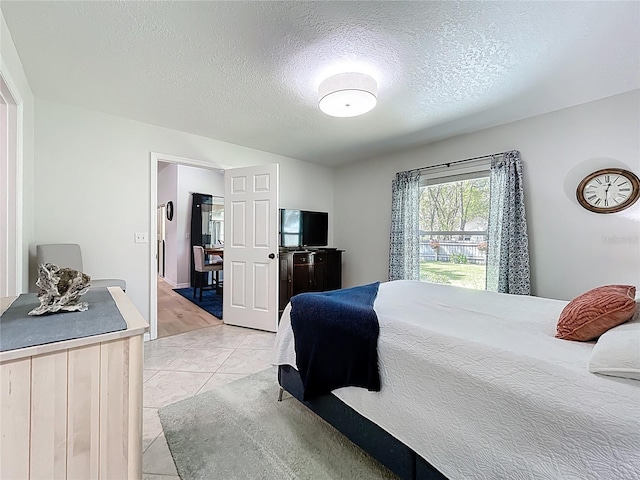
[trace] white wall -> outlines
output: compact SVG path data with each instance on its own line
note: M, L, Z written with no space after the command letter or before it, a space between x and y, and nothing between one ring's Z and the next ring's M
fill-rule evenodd
M532 266L532 286L534 294L551 298L570 299L589 289L603 284L622 283L640 286L640 201L626 211L605 215L588 212L580 206L575 198L575 189L582 178L596 169L608 167L623 167L640 175L640 90L631 92L501 126L448 139L419 148L345 166L337 170L335 192L336 219L336 245L347 250L344 256L344 285L349 286L388 278L388 261L391 196L391 183L396 172L419 167L515 149L520 150L524 166L525 190Z
M191 252L191 239L186 237L187 232L190 233L191 227L191 193L195 192L215 196L224 197L224 175L217 171L182 165L178 165L178 193L177 216L178 237L177 246L178 255L176 259L177 265L177 282L181 287L189 286L190 278Z
M159 163L158 167L157 188L157 205L167 204L169 201L173 202L174 208L174 221L165 220L165 270L164 277L167 282L174 286L177 285L177 225L175 212L178 196L177 192L178 178L178 165L173 163L163 164ZM164 168L160 168L162 164Z
M289 158L93 111L37 99L35 106L36 126L35 161L35 236L32 243L57 242L75 242L82 246L85 270L97 278L124 278L127 282L127 293L144 316L149 319L149 250L152 244L134 244L134 232L149 232L150 209L157 205L149 206L150 184L150 151L202 160L235 167L274 163L280 163L280 198L283 205L306 205L307 197L313 198L312 205L333 215L333 190L334 170Z
M5 78L17 91L13 93L22 98L22 110L23 114L22 123L22 196L21 200L22 206L21 212L22 228L22 292L27 292L29 283L28 269L29 265L29 246L33 243L34 235L34 105L34 97L4 18L0 10L0 68Z

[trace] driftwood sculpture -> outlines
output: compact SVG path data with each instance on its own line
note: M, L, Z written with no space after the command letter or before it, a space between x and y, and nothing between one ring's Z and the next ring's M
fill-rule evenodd
M53 313L61 311L84 311L88 309L88 302L79 302L81 295L85 294L89 289L90 276L76 270L69 268L61 268L54 264L49 263L39 265L39 277L35 284L39 287L38 296L40 305L28 313L31 315L40 315L46 313Z

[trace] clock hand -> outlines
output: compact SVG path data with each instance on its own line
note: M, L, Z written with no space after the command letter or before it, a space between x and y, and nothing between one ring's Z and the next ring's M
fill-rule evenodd
M608 205L608 192L611 186L611 182L608 182L604 193L605 193L604 197L605 207L609 206Z

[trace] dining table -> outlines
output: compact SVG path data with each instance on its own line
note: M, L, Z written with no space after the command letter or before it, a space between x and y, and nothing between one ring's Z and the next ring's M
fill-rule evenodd
M219 256L219 257L223 258L224 254L224 248L222 247L204 247L204 251L205 255Z

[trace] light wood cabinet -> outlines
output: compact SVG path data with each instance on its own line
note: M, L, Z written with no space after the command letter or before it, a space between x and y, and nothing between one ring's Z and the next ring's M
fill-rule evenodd
M8 351L0 353L0 478L4 480L47 479L97 479L104 480L127 479L142 479L142 396L143 334L149 328L147 323L119 287L108 288L127 324L127 330Z

